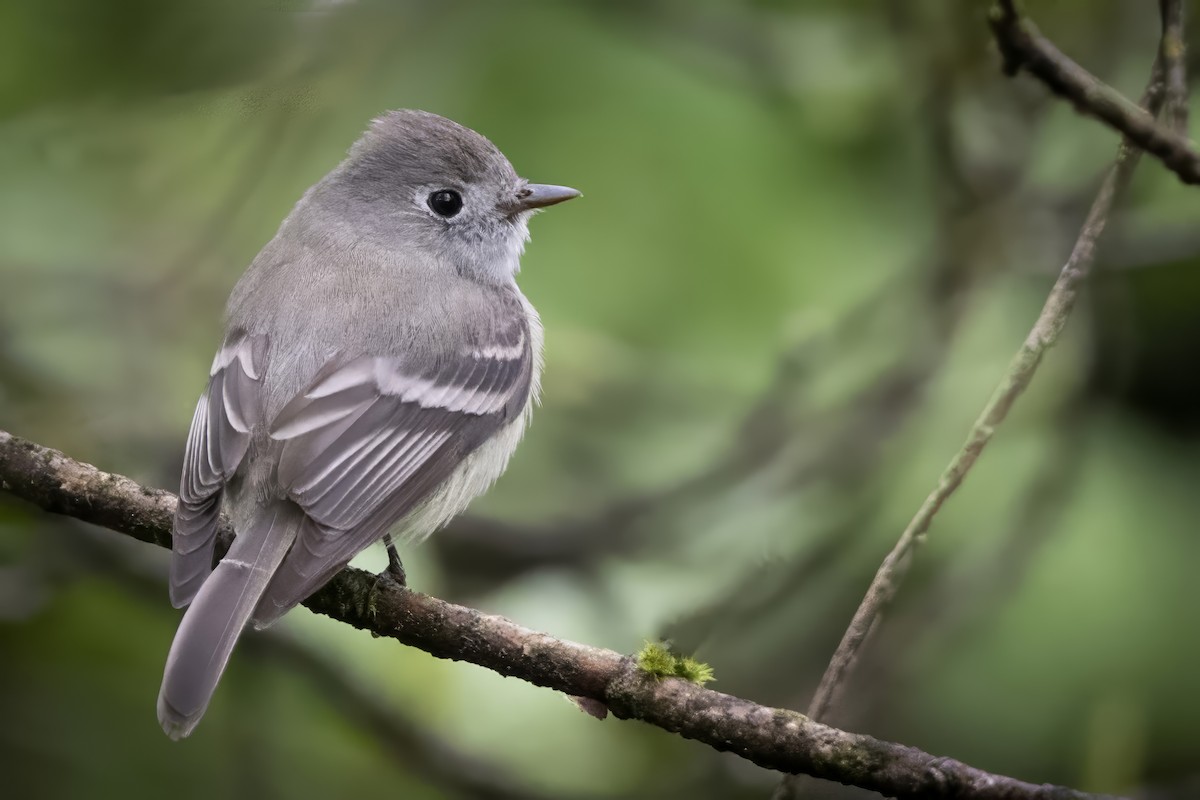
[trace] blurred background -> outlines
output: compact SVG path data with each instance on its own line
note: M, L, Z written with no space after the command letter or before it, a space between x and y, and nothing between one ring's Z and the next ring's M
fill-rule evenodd
M505 478L445 533L403 553L413 587L563 637L629 652L660 636L713 665L719 690L802 710L870 577L957 447L1036 316L1116 147L1116 137L1026 79L1004 79L986 27L987 2L312 2L18 0L0 5L0 427L154 486L177 487L184 437L220 332L223 303L234 282L304 190L334 166L375 114L409 106L444 114L489 136L528 179L577 186L585 197L535 219L520 284L542 313L548 344L543 406ZM896 607L829 722L1028 780L1192 798L1200 778L1200 592L1194 567L1200 559L1200 196L1146 158L1101 250L1099 271L1028 394L934 528ZM589 718L557 694L357 632L300 608L270 633L245 637L202 727L184 744L169 743L155 723L154 698L178 615L166 602L166 553L0 497L0 772L12 797L767 798L777 775L642 724ZM1064 0L1034 4L1038 24L1068 53L1135 98L1157 47L1157 5L1133 0ZM814 783L812 797L867 797L868 793ZM382 549L357 562L380 569Z

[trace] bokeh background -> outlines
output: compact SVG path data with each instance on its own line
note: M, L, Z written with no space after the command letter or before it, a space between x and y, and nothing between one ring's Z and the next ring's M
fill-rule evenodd
M549 332L544 405L506 477L445 533L404 554L413 586L565 637L629 652L660 636L713 665L720 689L764 703L802 709L875 568L954 452L1036 315L1116 145L1116 137L1030 82L1001 77L982 2L304 2L20 0L0 5L0 427L155 486L176 486L183 440L217 340L226 293L305 188L334 166L371 117L393 107L419 107L447 115L490 136L528 179L578 186L585 197L536 218L520 281ZM1200 197L1147 159L1103 244L1099 268L1060 345L964 487L939 516L913 576L830 722L1020 777L1103 791L1194 797L1200 772L1200 584L1200 363ZM766 798L778 776L644 725L587 717L557 694L369 636L298 609L268 635L247 635L201 728L183 745L166 741L154 720L154 698L177 615L165 598L166 553L0 498L0 771L8 797ZM1034 3L1040 25L1072 56L1135 97L1157 47L1157 4L1129 0ZM814 783L815 798L868 795Z

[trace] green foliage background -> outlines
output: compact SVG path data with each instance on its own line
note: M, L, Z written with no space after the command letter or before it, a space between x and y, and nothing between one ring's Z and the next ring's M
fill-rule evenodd
M1005 81L988 41L984 2L276 2L17 2L0 5L0 427L157 486L176 485L183 437L219 333L224 296L305 188L335 165L370 118L391 107L419 107L446 115L489 135L528 179L577 186L585 197L537 218L520 281L548 328L544 406L505 479L450 530L405 556L413 586L566 637L629 652L662 635L715 667L719 690L802 709L876 565L939 475L1033 320L1117 141L1027 80ZM1197 589L1200 305L1200 198L1148 158L1102 251L1102 272L1008 425L935 525L914 577L832 722L1026 779L1114 792L1184 784L1200 770ZM643 725L590 719L555 694L369 637L298 610L281 625L291 645L316 654L380 708L461 752L453 758L390 745L282 651L246 640L198 734L182 745L166 741L154 721L154 696L177 615L165 600L165 555L0 498L0 773L15 797L493 797L450 780L467 756L503 770L518 797L766 797L775 776ZM1157 43L1154 3L1058 1L1034 8L1045 32L1104 78L1136 97ZM858 796L822 786L816 796Z

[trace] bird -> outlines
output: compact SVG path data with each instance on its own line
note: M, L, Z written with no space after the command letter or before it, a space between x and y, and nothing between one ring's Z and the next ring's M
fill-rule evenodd
M570 187L527 182L489 139L447 118L423 111L398 109L375 118L338 166L306 192L233 288L226 310L224 334L188 431L172 540L168 590L173 607L186 609L171 645L157 702L158 719L166 735L177 740L191 735L207 709L237 641L247 626L266 627L317 590L362 550L393 533L418 542L448 522L501 476L521 439L539 395L544 333L537 312L515 284L533 213L581 195ZM224 509L237 535L226 555L214 567L216 532Z

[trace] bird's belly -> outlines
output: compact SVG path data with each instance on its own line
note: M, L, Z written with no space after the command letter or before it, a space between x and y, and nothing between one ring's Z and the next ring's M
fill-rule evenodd
M440 528L465 509L471 501L488 490L503 473L525 430L532 404L532 399L523 413L468 455L450 477L434 490L430 497L394 526L397 533L408 539L419 542Z

